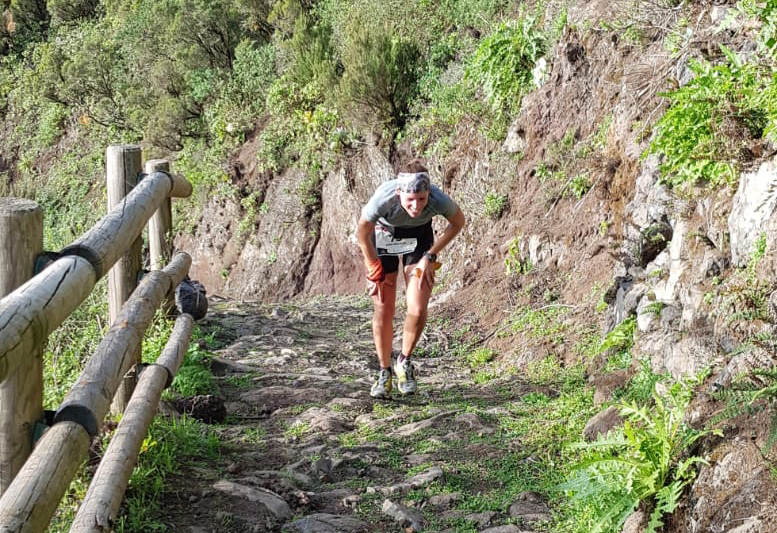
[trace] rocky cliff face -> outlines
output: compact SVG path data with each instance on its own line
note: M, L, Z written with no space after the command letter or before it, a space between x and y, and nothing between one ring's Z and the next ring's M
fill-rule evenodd
M642 158L649 124L661 114L664 103L657 93L688 78L688 60L724 43L736 50L748 46L744 34L717 30L727 6L700 4L693 9L694 36L683 55L666 53L661 28L634 44L617 32L578 29L596 13L609 13L593 1L570 12L571 24L554 48L545 82L527 98L504 143L485 140L471 124L461 124L451 153L427 158L433 179L458 201L469 220L464 233L444 252L441 291L434 296L440 312L474 315L482 331L497 331L505 310L518 300L559 302L572 308L575 319L609 330L629 315L638 317L634 356L648 360L653 370L681 378L712 370L689 416L693 423L703 427L720 407L707 393L728 383L744 369L774 364L774 345L749 342L753 337L772 338L774 315L768 304L775 272L777 177L774 160L760 159L742 174L737 190L700 191L679 195L659 183L658 160ZM212 202L192 237L181 237L178 245L194 254L193 276L204 282L212 294L269 301L325 293L353 293L363 290L360 254L353 235L360 208L376 185L396 172L378 146L367 146L342 159L322 183L321 205L312 210L294 193L307 177L295 171L270 176L257 171L254 145L247 143L237 159L236 178L252 196L254 216L245 218L250 205ZM762 454L767 432L766 421L743 416L727 425L724 439L707 440L702 447L711 462L703 467L685 506L674 515L670 531L772 531L775 488ZM544 347L491 338L509 364L522 364L547 352ZM506 194L509 203L499 217L486 216L483 203L487 194ZM605 293L607 311L594 317L592 293ZM584 175L591 189L572 191L574 177ZM558 350L560 356L571 360L577 354ZM515 266L512 275L505 275L505 264ZM757 246L763 252L758 259L752 255ZM607 381L592 375L593 385Z

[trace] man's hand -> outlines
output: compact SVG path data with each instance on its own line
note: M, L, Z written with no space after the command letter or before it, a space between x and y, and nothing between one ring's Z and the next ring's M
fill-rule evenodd
M383 304L383 300L384 282L374 282L368 280L368 296L377 296L379 302Z
M439 262L432 262L424 256L417 264L417 266L414 271L415 275L418 279L418 289L420 290L424 281L428 283L430 287L433 286L435 278L435 271L440 268L442 264Z
M380 303L383 303L383 282L385 279L385 274L380 259L376 258L375 260L369 260L365 259L366 275L368 282L368 296L377 296Z

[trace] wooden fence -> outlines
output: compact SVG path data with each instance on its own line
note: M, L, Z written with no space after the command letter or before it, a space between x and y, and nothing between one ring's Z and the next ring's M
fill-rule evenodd
M107 148L108 214L87 232L56 255L53 261L34 277L30 276L48 254L42 254L42 212L33 201L0 197L0 411L0 533L39 533L45 530L110 409L124 414L69 531L106 533L111 530L143 440L156 411L163 388L169 386L187 350L194 321L189 314L178 316L170 339L154 365L139 365L143 337L158 307L171 308L172 293L189 272L191 258L182 252L172 257L170 197L189 197L192 187L185 179L170 174L166 160L149 160L142 175L140 147L129 145L117 145ZM42 396L42 357L48 336L88 297L98 280L107 274L110 327L54 415L53 422L35 444L33 438L43 419ZM148 222L151 270L137 283L141 265L141 233Z

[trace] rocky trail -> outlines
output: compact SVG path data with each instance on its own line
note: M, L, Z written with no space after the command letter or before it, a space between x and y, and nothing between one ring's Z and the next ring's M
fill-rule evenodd
M281 531L298 533L421 532L472 532L505 533L532 531L537 524L550 519L548 502L534 490L517 491L510 479L531 467L537 456L521 450L521 443L505 434L502 421L526 395L554 393L511 377L475 384L472 371L455 353L449 332L431 322L419 346L424 356L416 359L419 393L405 398L395 391L391 400L375 401L367 394L376 366L371 337L371 302L365 297L341 297L272 305L215 301L200 327L223 345L212 362L226 411L223 423L213 425L222 443L220 459L214 464L191 462L183 466L171 485L175 489L165 497L165 520L173 531L188 533ZM484 510L481 500L486 493L505 499L499 510Z

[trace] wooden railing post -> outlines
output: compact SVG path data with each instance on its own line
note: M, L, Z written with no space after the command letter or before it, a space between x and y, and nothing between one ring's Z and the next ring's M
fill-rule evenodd
M31 453L35 424L42 419L42 356L46 338L37 339L35 350L0 385L0 495L4 492ZM43 249L43 212L36 202L14 198L0 198L0 299L13 291L33 276L36 257Z
M123 201L126 196L137 183L142 170L141 149L136 145L110 145L106 152L106 164L108 207L109 212ZM138 237L129 247L125 255L108 272L109 323L113 324L118 316L123 305L137 285L138 275L141 269L142 238ZM111 409L115 413L123 412L131 396L135 381L134 376L127 376L115 395ZM141 363L141 353L139 349L134 359L136 363Z
M152 270L162 269L172 257L172 219L171 198L167 197L162 204L149 221L148 226L148 234L150 261L150 266ZM148 176L158 171L170 173L170 165L168 161L163 159L155 159L153 160L148 160L145 165L145 172Z
M157 270L163 268L172 257L173 249L172 206L171 197L168 196L148 222L148 238L150 265L151 270ZM145 173L150 176L155 172L170 172L170 165L168 161L163 159L146 160ZM172 316L175 309L174 295L170 294L163 303L161 309L165 315Z

